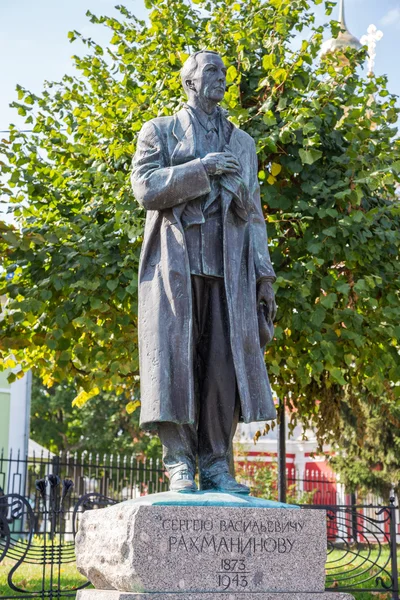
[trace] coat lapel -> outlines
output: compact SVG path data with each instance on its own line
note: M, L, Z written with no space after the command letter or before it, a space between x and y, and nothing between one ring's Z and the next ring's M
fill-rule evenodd
M177 141L177 144L171 155L171 166L183 164L196 158L196 148L194 127L189 112L183 107L175 116L173 130L173 134ZM176 219L180 221L182 214L185 210L192 214L192 218L193 222L203 222L203 216L200 207L192 203L183 203L178 205L173 208L173 212Z
M236 127L225 117L228 113L223 109L219 107L220 113L220 118L219 135L222 135L223 139L224 139L225 145L229 145L233 131ZM204 205L203 210L206 211L209 207L215 200L215 198L209 197Z
M194 128L189 113L184 107L175 116L173 130L173 134L177 141L177 144L171 156L171 165L174 166L188 162L196 158L196 152Z
M235 128L235 127L226 117L228 113L224 109L220 109L221 111L221 123L222 131L225 141L226 144L229 144L231 139L232 134Z

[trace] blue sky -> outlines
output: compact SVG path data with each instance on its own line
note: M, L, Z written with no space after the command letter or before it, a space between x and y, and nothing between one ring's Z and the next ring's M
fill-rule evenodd
M18 83L34 92L41 92L43 80L59 80L64 73L73 72L71 55L82 51L77 42L71 45L67 38L68 31L74 29L97 40L105 45L110 37L106 28L92 25L85 16L87 8L96 14L104 14L111 16L116 13L114 6L117 0L13 0L0 0L0 55L1 77L0 112L0 130L6 130L11 121L18 126L23 126L23 119L7 105L16 98L15 87ZM373 23L384 32L384 37L378 44L376 64L377 74L387 73L389 77L389 89L400 96L400 0L345 0L347 24L351 32L360 38L366 31L369 24ZM147 13L144 7L144 0L120 0L139 17L145 17ZM322 7L317 7L316 12L319 21L324 20Z

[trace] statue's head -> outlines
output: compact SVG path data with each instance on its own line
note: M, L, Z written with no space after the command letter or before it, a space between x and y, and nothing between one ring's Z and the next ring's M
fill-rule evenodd
M207 50L201 50L191 55L185 62L182 68L181 73L182 83L189 100L194 96L216 103L220 102L223 98L226 86L226 68L219 54L215 52Z

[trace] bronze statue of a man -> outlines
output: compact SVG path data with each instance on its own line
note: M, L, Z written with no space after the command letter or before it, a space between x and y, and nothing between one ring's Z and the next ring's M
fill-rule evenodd
M226 83L226 69L220 55L209 50L193 53L182 67L182 82L188 98L187 104L174 116L156 118L146 123L141 130L133 163L132 183L135 196L147 211L147 216L139 272L139 333L141 388L141 426L147 429L156 428L163 446L163 459L170 478L170 489L177 491L197 491L194 479L198 459L201 490L249 493L248 487L238 483L230 473L230 452L233 437L239 418L246 422L271 420L276 415L263 356L263 347L272 335L276 307L272 286L275 276L268 252L266 226L260 203L257 157L254 140L227 120L225 113L217 104L223 99Z

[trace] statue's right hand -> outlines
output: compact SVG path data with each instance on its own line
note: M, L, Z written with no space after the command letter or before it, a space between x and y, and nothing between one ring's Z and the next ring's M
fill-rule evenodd
M238 173L240 170L240 165L238 161L235 157L231 152L218 152L207 154L201 161L206 170L208 175L212 176L216 175L220 175L226 173Z

